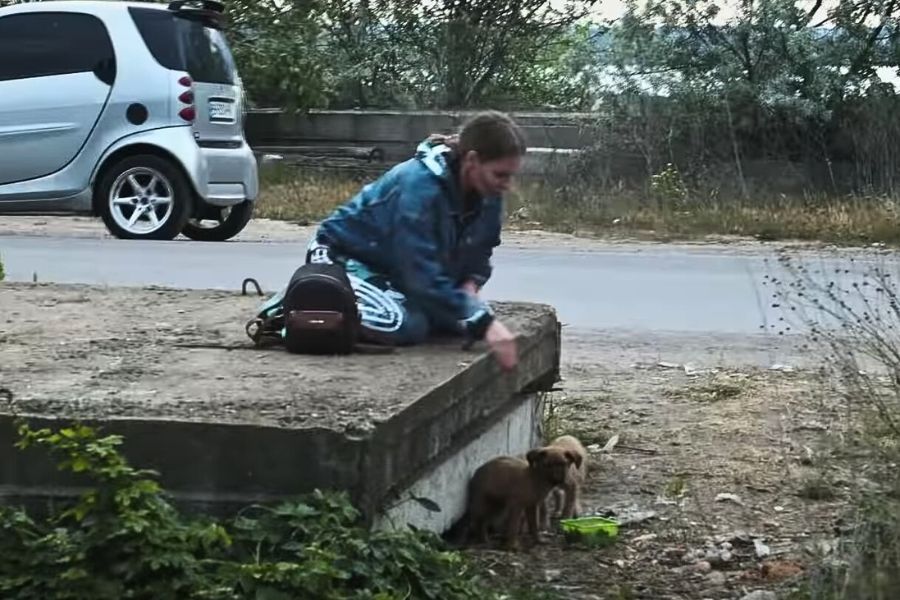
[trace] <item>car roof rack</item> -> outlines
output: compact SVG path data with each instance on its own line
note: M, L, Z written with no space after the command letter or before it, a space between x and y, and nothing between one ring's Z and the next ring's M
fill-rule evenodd
M189 19L201 21L208 26L218 28L224 25L224 3L218 0L173 0L168 5L168 9L176 13L180 16Z

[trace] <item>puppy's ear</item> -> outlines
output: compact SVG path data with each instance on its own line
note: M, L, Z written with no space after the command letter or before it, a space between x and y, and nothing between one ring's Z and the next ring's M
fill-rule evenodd
M582 461L582 457L578 454L571 451L565 451L565 455L570 464L575 463L576 468L580 468Z
M532 449L526 454L526 458L528 462L531 467L537 466L541 461L544 455L543 449Z

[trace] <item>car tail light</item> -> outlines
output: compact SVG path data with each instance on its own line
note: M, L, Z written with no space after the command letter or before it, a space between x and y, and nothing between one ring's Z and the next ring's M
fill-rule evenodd
M178 114L181 119L188 122L193 122L196 117L196 110L194 104L195 97L192 89L187 89L178 95L178 101L182 104L188 105L179 110ZM184 75L177 81L182 87L192 88L193 81L191 77Z

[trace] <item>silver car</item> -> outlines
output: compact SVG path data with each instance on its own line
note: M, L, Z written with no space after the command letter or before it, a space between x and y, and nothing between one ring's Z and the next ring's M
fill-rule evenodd
M245 116L243 88L228 45L221 30L222 4L211 0L189 1L179 0L168 5L134 2L84 1L52 1L18 4L0 10L0 213L86 213L100 216L113 236L132 239L171 239L182 233L191 239L215 241L232 238L250 221L259 188L257 162L244 137Z

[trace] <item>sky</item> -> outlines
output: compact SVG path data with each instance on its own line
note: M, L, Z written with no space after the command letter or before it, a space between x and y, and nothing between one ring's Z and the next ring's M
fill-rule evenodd
M624 14L626 5L625 0L601 0L592 8L592 14L602 20L619 18ZM718 21L724 22L735 15L739 2L732 0L724 0L718 3L721 10ZM819 14L823 15L827 14L828 9L836 4L836 0L825 0L819 10ZM551 5L557 8L562 8L569 4L569 0L551 0ZM813 6L815 0L799 0L796 5L807 9ZM639 5L644 5L643 1L639 0Z

